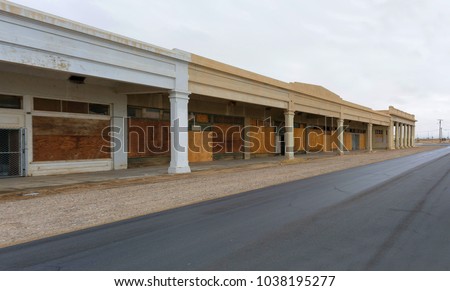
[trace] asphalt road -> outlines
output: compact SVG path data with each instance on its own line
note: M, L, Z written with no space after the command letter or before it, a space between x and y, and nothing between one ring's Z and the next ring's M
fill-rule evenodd
M0 270L450 270L450 146L437 150L270 187L195 205L172 210L8 248L0 249Z

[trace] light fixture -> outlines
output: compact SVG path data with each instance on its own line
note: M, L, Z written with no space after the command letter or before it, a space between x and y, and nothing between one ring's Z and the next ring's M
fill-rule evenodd
M76 84L84 84L86 78L82 76L71 75L68 79L69 82Z

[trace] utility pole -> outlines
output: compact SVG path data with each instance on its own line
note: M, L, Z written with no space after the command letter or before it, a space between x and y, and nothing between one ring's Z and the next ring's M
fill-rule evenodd
M442 135L442 123L443 119L438 119L439 123L439 141L441 142L443 138Z

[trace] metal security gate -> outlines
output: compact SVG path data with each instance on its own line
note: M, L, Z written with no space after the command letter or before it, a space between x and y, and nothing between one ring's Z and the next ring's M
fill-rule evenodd
M0 178L7 177L21 176L25 176L25 130L23 129L0 129Z

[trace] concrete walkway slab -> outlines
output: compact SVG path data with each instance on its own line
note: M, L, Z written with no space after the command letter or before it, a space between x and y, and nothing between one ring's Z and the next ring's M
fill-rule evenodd
M15 192L30 191L42 188L73 185L78 184L83 184L105 182L112 180L125 179L135 179L156 176L172 176L176 179L176 175L168 174L167 171L168 165L155 166L134 168L124 170L106 171L90 173L83 173L45 176L25 177L18 177L4 178L0 179L0 195ZM209 162L190 163L191 171L194 172L241 167L266 164L268 166L281 163L286 159L282 156L272 156L274 157L255 158L248 160L221 160ZM298 155L298 159L317 158L336 155L333 153L319 153L321 154Z
M135 179L160 176L166 176L167 178L171 176L176 179L177 175L167 174L168 165L160 165L158 166L142 167L129 169L86 173L25 177L18 177L4 178L0 179L0 195L5 195L13 193L24 193L44 188L82 184L98 183L123 179ZM191 172L210 171L240 167L270 167L284 162L293 163L301 162L305 160L326 158L337 156L334 152L321 153L297 154L294 160L287 161L284 156L260 157L247 160L242 159L222 160L207 162L190 163ZM366 151L353 151L345 154L359 154Z

